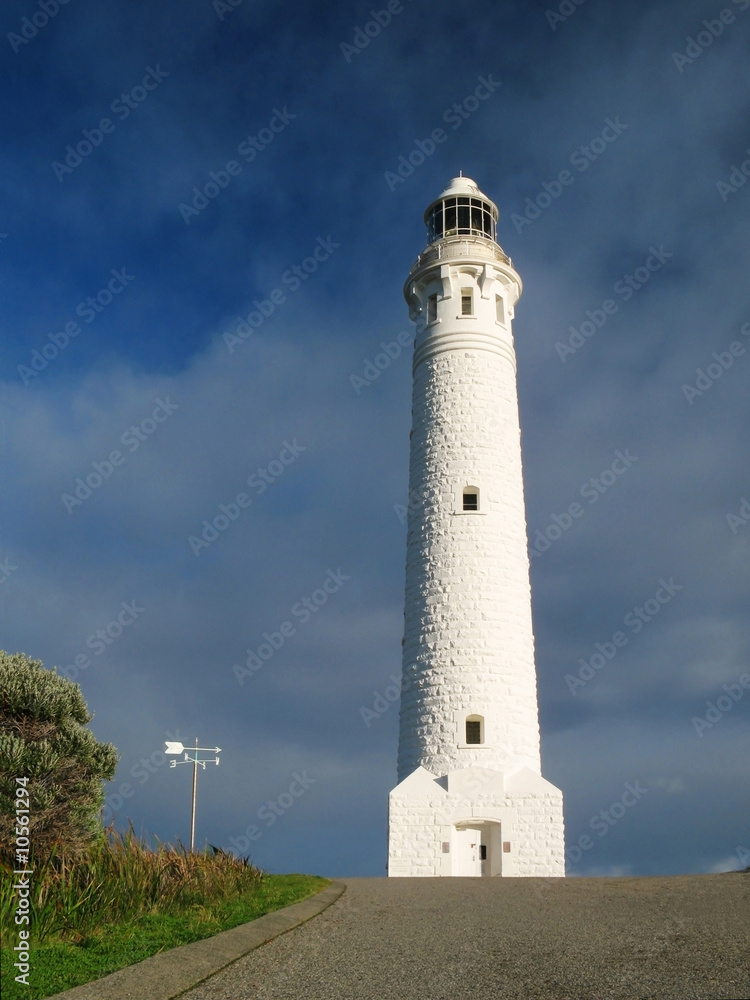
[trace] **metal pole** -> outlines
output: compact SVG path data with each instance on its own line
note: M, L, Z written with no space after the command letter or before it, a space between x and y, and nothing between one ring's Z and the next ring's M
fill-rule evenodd
M195 831L196 799L197 795L197 787L198 765L197 761L198 745L198 740L196 737L195 742L195 755L193 765L194 771L193 775L192 798L191 823L191 835L190 852L194 853Z

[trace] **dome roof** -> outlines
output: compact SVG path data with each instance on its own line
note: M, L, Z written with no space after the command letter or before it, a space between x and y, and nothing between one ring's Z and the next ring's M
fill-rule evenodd
M484 197L478 187L475 181L468 177L460 176L452 179L450 183L440 196L440 198L451 195L466 195L478 197Z

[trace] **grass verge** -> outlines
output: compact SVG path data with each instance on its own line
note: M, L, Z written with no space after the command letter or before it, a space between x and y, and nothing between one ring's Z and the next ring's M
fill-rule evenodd
M39 1000L106 975L168 949L209 937L315 894L331 881L310 875L266 875L246 862L221 853L189 855L183 848L176 850L163 845L153 852L130 835L98 845L88 857L73 862L57 858L36 869L31 914L31 938L28 985L16 981L14 945L19 941L8 894L13 875L3 871L1 978L3 1000Z

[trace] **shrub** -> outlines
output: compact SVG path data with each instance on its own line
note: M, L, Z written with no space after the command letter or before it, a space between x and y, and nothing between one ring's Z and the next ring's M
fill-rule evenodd
M0 859L10 861L14 842L16 778L28 778L30 839L35 858L42 862L56 849L71 855L81 852L102 833L99 813L103 800L103 782L114 777L118 754L112 744L99 742L86 727L91 718L79 685L21 653L10 654L0 650Z

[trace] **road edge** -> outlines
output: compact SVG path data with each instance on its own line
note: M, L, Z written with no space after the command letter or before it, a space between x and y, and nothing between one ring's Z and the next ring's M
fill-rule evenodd
M304 900L208 938L166 951L119 970L104 977L51 996L46 1000L174 1000L203 981L262 945L306 922L321 913L340 898L347 887L343 882L335 881L331 885Z

